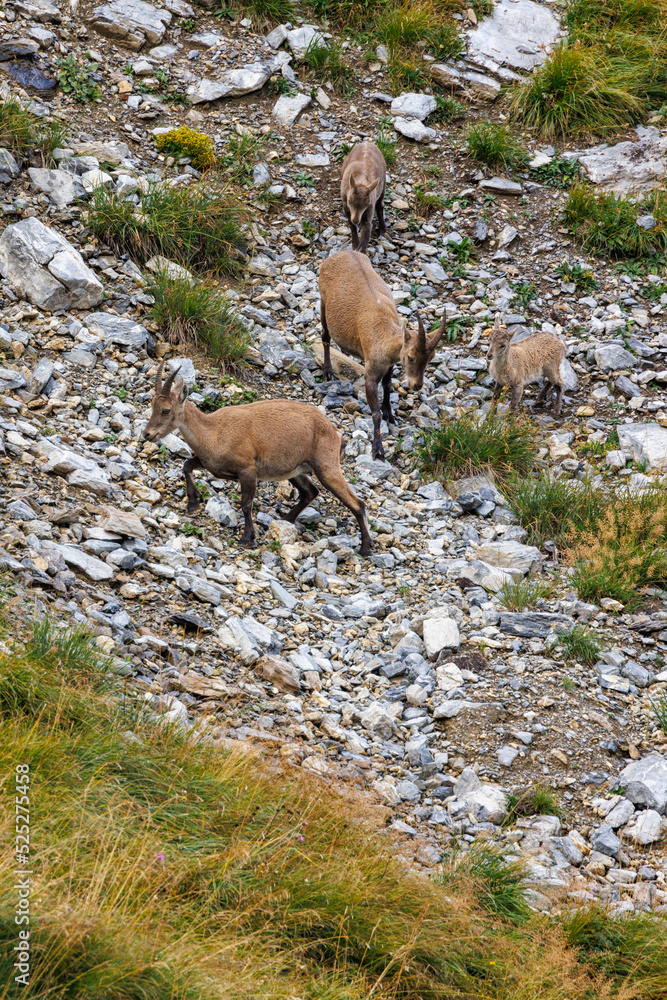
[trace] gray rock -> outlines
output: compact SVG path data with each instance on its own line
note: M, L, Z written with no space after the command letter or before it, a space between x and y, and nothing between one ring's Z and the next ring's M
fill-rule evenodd
M621 674L628 679L639 688L645 688L649 685L650 675L649 670L632 660L628 660L621 668Z
M397 794L400 796L401 800L414 802L419 800L421 796L421 792L417 785L408 779L403 779L397 782L396 787Z
M575 624L573 619L569 616L544 612L505 612L500 614L499 627L506 634L524 637L530 637L545 638L552 629L571 629Z
M39 395L43 392L44 388L53 374L55 367L54 362L46 358L42 358L38 363L34 370L28 386L29 391L35 395Z
M83 188L81 183L75 175L66 170L39 168L28 168L28 175L36 189L48 195L49 199L58 207L62 208L70 204L83 194Z
M307 94L298 94L293 96L281 95L272 110L273 117L277 119L286 129L292 126L300 114L311 102L311 97Z
M165 369L165 377L172 372L177 370L178 374L176 379L182 379L187 387L191 389L196 383L197 372L191 359L187 357L183 356L169 359Z
M457 577L464 577L487 590L495 593L499 591L505 583L511 583L513 579L512 575L505 570L491 565L481 560L472 560L460 566L455 563Z
M667 170L667 135L656 127L636 127L637 139L621 142L613 145L603 144L583 151L579 151L569 154L577 157L585 175L593 183L600 186L603 190L612 191L617 194L626 194L636 191L649 189L662 184Z
M563 382L563 386L566 391L571 391L576 389L579 381L577 375L568 359L564 357L560 367L560 374Z
M468 33L468 54L471 61L492 72L496 72L500 66L507 66L514 70L529 72L544 62L550 49L557 42L560 32L560 24L555 12L542 4L527 0L497 0L491 16L481 19L478 25Z
M649 214L638 217L636 221L637 226L646 230L654 229L656 225L656 219L652 214Z
M642 845L648 845L660 840L667 831L667 825L658 812L653 809L648 809L638 813L634 818L632 822L626 829L625 834L636 842Z
M86 553L81 549L74 545L55 543L49 543L49 548L52 548L62 556L67 564L80 570L93 580L99 582L113 578L114 572L112 568L104 562Z
M402 116L406 118L413 118L422 121L436 108L436 99L429 95L418 93L403 93L392 101L391 108L391 113L398 116Z
M625 797L631 801L634 805L647 807L655 810L662 815L667 815L667 758L656 751L638 761L634 761L625 767L619 774L619 781L625 792Z
M512 540L506 541L502 541L485 543L476 550L476 555L488 564L506 569L513 569L520 570L524 575L541 570L543 561L539 549L533 546L528 546Z
M630 369L635 365L637 358L618 344L603 344L598 345L594 353L596 363L599 369L604 372L623 369Z
M371 702L361 715L361 722L362 726L377 735L383 739L391 739L394 733L395 725L393 717L389 715L381 702Z
M507 745L499 748L496 752L497 759L502 766L510 767L520 752L517 748Z
M583 853L573 842L567 835L563 837L551 837L549 841L549 847L564 857L570 865L579 866L583 861L584 857Z
M327 45L326 40L323 35L317 27L310 25L303 26L289 31L286 36L287 43L297 61L302 61L305 57L306 52L310 46L314 47Z
M20 168L13 154L7 148L0 148L0 183L9 183L20 175Z
M631 457L637 464L646 463L648 468L663 471L667 468L667 429L654 422L649 423L619 424L617 429L620 445L623 452Z
M498 97L501 91L501 83L489 75L457 67L449 63L443 64L432 64L431 69L431 74L435 81L447 89L462 90L472 96L493 101Z
M295 162L298 166L305 167L322 167L330 165L330 156L326 153L315 153L313 154L297 154L295 157Z
M258 187L271 182L271 174L265 163L257 163L253 169L253 186Z
M102 285L94 274L85 264L81 256L60 234L46 226L33 216L7 227L0 237L0 272L10 283L18 295L40 308L50 311L64 310L73 308L84 309L94 307L102 300L104 292Z
M629 822L635 811L633 804L627 799L621 798L605 817L606 824L610 826L615 830Z
M495 176L489 179L486 179L480 182L480 187L484 190L499 194L512 195L518 196L522 194L523 189L521 184L505 178Z
M629 399L638 397L642 395L640 388L628 378L622 374L616 380L614 384L616 389L624 396Z
M12 369L4 368L0 368L0 391L4 392L13 389L22 388L26 386L26 380L23 374Z
M90 24L93 30L136 51L142 48L146 41L156 46L161 42L172 19L171 13L165 9L157 8L143 0L112 0L112 2L94 9L90 16Z
M38 520L38 516L28 504L21 500L17 500L10 502L7 506L7 512L14 518L21 521L27 521Z
M241 96L261 89L271 76L271 69L261 64L256 63L239 69L233 69L227 70L214 80L206 78L187 88L187 93L192 104L196 104L215 101L225 97L231 98Z
M420 266L426 278L433 283L439 284L448 280L447 274L442 266L436 262L424 261Z
M231 505L226 499L211 498L206 501L206 514L219 524L226 527L234 528L238 526L238 517Z
M516 227L509 225L504 226L498 235L496 242L498 249L502 249L507 246L508 246L518 237L519 233Z
M289 30L285 25L279 25L270 32L266 37L266 41L272 48L277 49L282 45L287 37Z
M621 842L617 835L609 824L603 824L591 833L590 839L593 849L601 853L610 857L617 858L620 850Z
M438 137L438 133L433 129L424 125L418 120L414 118L407 118L399 117L394 120L393 125L395 130L405 137L421 143L433 142Z
M110 313L100 312L95 312L85 318L86 325L91 332L104 338L107 346L112 344L139 349L145 347L150 337L145 327L133 320Z

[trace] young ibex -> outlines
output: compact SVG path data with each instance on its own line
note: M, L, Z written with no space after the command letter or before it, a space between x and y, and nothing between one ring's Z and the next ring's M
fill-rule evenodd
M349 223L351 232L352 248L365 254L369 243L374 213L377 212L380 236L386 231L384 212L384 200L386 181L386 164L383 156L377 146L370 142L361 142L354 147L343 162L340 189L344 212Z
M258 481L288 481L298 490L298 499L285 518L292 523L320 492L308 476L313 473L354 515L361 530L361 555L368 555L372 547L364 506L346 482L340 467L341 436L331 422L314 406L291 400L269 400L227 407L208 414L201 411L187 400L188 390L182 378L175 381L179 369L174 370L162 383L163 364L157 372L151 416L143 432L143 440L157 441L177 428L194 454L183 465L188 497L188 513L194 512L200 504L192 474L196 468L206 469L219 478L240 481L241 503L245 521L242 544L250 545L255 541L252 507Z
M365 384L367 400L372 413L374 429L373 458L385 458L380 429L382 416L389 424L394 422L390 402L391 382L394 365L400 361L412 390L421 390L425 371L445 331L446 321L444 315L440 328L428 338L418 314L418 331L412 331L401 321L390 289L374 270L366 256L353 250L344 250L329 257L322 263L319 279L325 380L333 378L330 356L330 344L332 337L342 350L363 360L365 365ZM378 383L381 379L384 393L381 411L379 404Z
M490 375L495 379L494 397L498 398L503 387L510 386L510 410L517 411L525 385L532 383L544 375L544 384L536 400L536 405L543 404L551 390L556 389L556 398L553 412L556 417L560 415L562 405L563 387L560 367L565 355L565 346L558 336L547 332L534 334L515 344L511 344L511 334L501 323L500 313L496 313L488 354Z

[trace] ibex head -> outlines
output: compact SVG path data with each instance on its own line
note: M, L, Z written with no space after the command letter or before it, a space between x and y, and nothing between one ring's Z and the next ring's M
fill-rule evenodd
M360 180L358 183L353 174L350 178L350 189L348 197L348 205L350 213L351 222L356 226L361 225L363 216L370 206L374 206L377 199L377 183L369 185Z
M405 324L403 331L403 344L400 358L403 369L407 377L410 390L418 390L422 388L426 367L433 357L446 328L446 317L443 312L442 325L428 338L421 318L417 313L418 327L417 331L410 330Z
M162 378L164 364L160 363L156 377L155 388L151 415L143 433L143 441L157 441L166 436L178 426L182 420L185 401L189 392L182 378L175 381L181 366L173 370L163 383Z
M506 327L502 325L500 313L496 313L495 316L494 326L491 333L489 349L487 356L490 361L503 354L508 350L511 340L511 336Z

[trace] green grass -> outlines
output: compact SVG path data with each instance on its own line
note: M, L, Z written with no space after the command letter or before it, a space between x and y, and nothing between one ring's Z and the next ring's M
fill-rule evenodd
M628 979L628 975L633 977L637 997L659 1000L667 995L667 942L661 934L656 936L654 922L649 914L631 914L617 920L610 919L606 910L593 905L587 909L579 908L563 916L561 920L568 945L576 950L582 959L588 961L617 986Z
M584 665L590 666L597 662L602 647L595 633L581 626L575 625L570 630L559 632L555 645L563 651L565 660L574 660Z
M31 865L37 891L31 915L31 978L19 994L26 1000L102 1000L289 1000L518 1000L588 1000L600 996L623 1000L638 981L646 998L664 997L665 921L642 918L642 939L601 916L594 933L527 910L522 871L485 846L444 861L442 876L435 880L401 863L367 807L344 791L267 756L200 737L154 720L146 709L145 690L115 680L113 666L80 631L72 635L42 620L37 629L29 624L30 603L19 593L5 612L2 640L12 648L0 653L0 759L6 792L13 793L17 763L30 765ZM12 997L16 941L14 857L4 852L0 904L0 967L5 997ZM7 843L15 821L5 809L1 829ZM612 940L612 956L599 944Z
M507 126L492 122L482 122L473 126L468 132L466 150L468 156L477 162L493 168L518 169L527 165L529 156L512 135Z
M85 217L91 232L119 253L129 253L132 258L142 263L157 253L186 266L216 273L237 273L247 243L242 230L244 214L235 199L225 190L201 182L187 187L151 186L143 197L140 208L117 196L113 191L100 187L96 189Z
M546 599L553 593L553 584L547 581L541 581L527 577L519 580L506 581L496 595L502 606L511 611L522 611L529 607L535 607L539 601Z
M439 87L433 87L433 95L436 101L436 108L429 117L430 122L448 122L457 120L465 117L466 109L463 104L451 96L444 94Z
M380 124L376 143L385 160L387 166L393 166L397 158L397 141L391 129L391 124L387 120L383 119Z
M0 103L0 147L7 149L15 155L22 156L32 149L37 139L39 124L37 117L25 109L17 97L13 97Z
M667 693L663 693L654 699L649 696L649 700L651 707L652 713L663 733L667 734Z
M465 43L459 33L455 22L448 20L430 30L427 36L427 47L437 60L457 59L466 49Z
M528 530L528 543L542 545L548 538L563 547L570 536L594 528L610 501L608 495L584 482L562 478L556 479L548 471L541 471L529 478L511 477L504 485L503 489L510 508L516 516L521 526Z
M536 286L534 282L528 282L524 281L513 286L514 296L512 302L517 308L524 311L527 310L531 302L536 299L538 294Z
M657 188L637 197L597 192L584 183L577 183L571 188L564 210L566 225L585 250L605 257L648 258L667 253L667 189ZM655 226L647 230L637 225L637 218L647 215L654 215Z
M524 923L528 919L530 912L525 899L525 874L523 864L519 861L506 859L498 848L483 844L475 844L463 854L454 854L450 867L442 875L436 876L436 881L445 887L452 886L461 881L470 881L479 904L489 914L496 915L516 924Z
M499 416L494 412L482 419L478 415L468 414L442 423L440 427L426 430L423 434L417 450L417 464L423 471L441 478L450 479L459 475L490 471L502 477L510 472L525 473L531 468L537 453L537 447L532 426L526 420Z
M584 267L578 263L571 264L565 260L555 268L555 273L563 280L567 282L572 283L576 286L577 291L583 291L587 292L595 290L599 287L592 271Z
M519 817L539 815L554 815L562 819L563 811L558 801L557 794L553 789L538 784L512 792L507 796L507 816L504 825L509 826L513 825Z
M434 211L441 210L445 207L446 200L443 196L431 191L427 190L428 185L423 183L415 185L414 190L414 201L415 207L421 218L428 219Z
M198 346L206 346L215 359L229 365L239 362L246 354L249 341L249 334L239 317L231 301L215 283L208 281L191 281L186 278L170 278L163 272L156 276L147 290L155 300L152 309L153 317L168 340L180 344L192 343Z
M231 182L241 184L249 182L252 178L252 169L260 158L264 150L266 142L266 137L248 130L238 134L234 132L230 133L226 146L220 158L220 164L225 174Z
M342 45L332 39L325 43L318 42L316 36L306 50L304 57L304 63L316 76L318 81L330 81L336 89L348 96L354 88L352 81L352 69L344 57Z

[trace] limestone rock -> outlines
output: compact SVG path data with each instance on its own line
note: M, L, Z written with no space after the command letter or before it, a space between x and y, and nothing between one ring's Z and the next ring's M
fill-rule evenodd
M571 629L574 625L574 620L569 616L544 612L506 612L500 614L499 628L507 634L523 637L534 637L545 638L552 629Z
M78 177L68 171L59 169L29 168L27 173L36 189L46 194L56 207L62 208L70 204L83 194L83 188L82 183Z
M287 32L286 37L287 43L297 61L302 61L305 57L306 52L310 46L326 46L326 40L318 28L311 25L305 25Z
M628 765L620 772L619 777L620 784L625 790L625 797L637 806L645 806L656 811L662 815L667 815L667 758L657 751L638 761L634 761Z
M656 810L652 809L648 809L637 813L632 822L627 826L625 831L626 835L637 843L644 845L651 844L661 839L664 834L667 833L667 824Z
M557 16L545 5L529 0L497 0L491 16L482 19L468 35L468 57L478 65L492 72L497 71L500 66L507 66L514 70L529 72L545 61L548 53L559 37L560 27Z
M652 422L644 424L619 424L617 429L621 450L632 458L637 464L646 462L649 468L663 471L667 470L667 429L656 423Z
M429 657L436 656L443 648L458 649L460 645L460 635L458 626L455 620L447 616L442 617L433 615L426 618L423 624L423 636L426 652Z
M266 680L283 690L296 694L301 690L300 677L300 672L296 666L280 657L274 656L264 656L258 661L256 668Z
M414 118L406 119L408 118L399 117L394 120L394 129L404 136L415 141L425 143L437 139L438 133L433 129L423 125L421 122Z
M391 113L398 116L402 116L408 118L413 118L423 121L436 107L436 101L432 96L419 93L403 93L391 102Z
M294 124L299 115L311 102L311 97L307 94L298 94L293 96L281 95L272 110L272 115L278 120L280 124L287 128Z
M9 280L17 294L39 308L49 311L90 308L97 305L103 298L103 287L95 275L85 264L80 254L60 234L46 226L36 218L30 217L7 227L0 237L0 273Z
M532 572L538 572L542 567L542 557L539 549L533 546L528 546L512 540L491 542L481 545L476 551L476 555L481 559L491 565L500 567L504 569L518 569L525 575Z
M203 78L198 84L189 86L187 92L192 104L196 104L215 101L225 97L231 98L241 96L261 89L271 76L270 68L256 62L240 69L231 69L224 72L216 79Z
M605 143L589 149L568 154L576 157L588 180L607 191L612 191L617 194L627 194L633 191L648 189L662 185L667 168L667 134L657 128L640 126L636 128L637 141L624 141L611 146Z
M172 19L171 13L163 8L158 8L142 0L112 0L112 2L92 10L90 22L92 29L104 36L119 42L137 52L147 41L156 46L161 42Z
M85 322L90 331L104 338L107 346L114 344L120 346L136 349L140 349L146 346L149 340L149 334L145 327L133 320L110 313L96 312L87 316Z
M602 372L615 371L622 369L630 369L636 364L636 357L619 345L602 343L595 350L595 360L598 367Z

